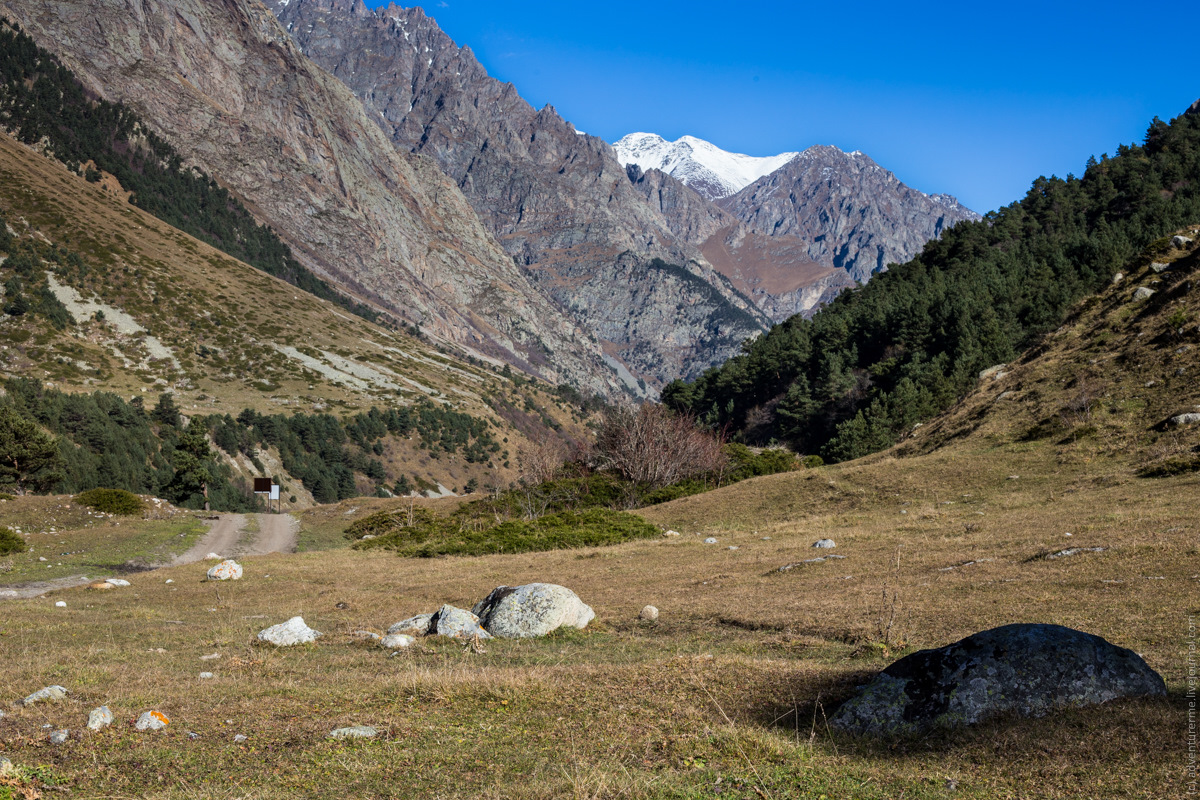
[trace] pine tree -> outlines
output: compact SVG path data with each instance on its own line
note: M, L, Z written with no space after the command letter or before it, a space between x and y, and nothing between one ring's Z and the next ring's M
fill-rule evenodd
M24 494L27 488L37 491L46 491L63 478L61 470L62 463L57 440L48 434L32 420L22 415L10 405L0 406L0 485L15 484L17 494Z

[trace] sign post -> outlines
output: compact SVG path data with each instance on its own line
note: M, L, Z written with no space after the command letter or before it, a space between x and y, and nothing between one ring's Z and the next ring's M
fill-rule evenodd
M279 513L280 489L279 485L275 483L271 477L254 478L253 491L255 495L266 495L268 501L267 506L268 512L272 511L271 504L271 500L276 502L275 508L273 513Z

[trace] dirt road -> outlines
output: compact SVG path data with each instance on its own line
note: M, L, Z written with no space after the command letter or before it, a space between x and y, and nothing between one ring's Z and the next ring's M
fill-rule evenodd
M225 558L294 552L299 528L299 521L290 514L222 514L210 523L210 529L195 545L162 566L179 566L203 560L210 553L217 553ZM0 600L35 597L50 591L71 588L87 584L94 579L79 575L44 581L40 581L0 588ZM256 524L250 526L251 518Z

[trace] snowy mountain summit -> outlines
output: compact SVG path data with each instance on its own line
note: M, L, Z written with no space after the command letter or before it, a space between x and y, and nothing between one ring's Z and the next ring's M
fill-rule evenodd
M797 151L766 157L757 157L727 152L704 140L686 135L672 143L657 134L640 132L626 135L614 144L618 159L625 166L635 164L644 170L657 169L676 178L711 201L731 195L765 175L773 172L797 156Z

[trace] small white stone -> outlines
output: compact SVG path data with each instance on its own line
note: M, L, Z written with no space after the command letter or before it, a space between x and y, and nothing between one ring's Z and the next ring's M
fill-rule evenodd
M127 587L131 585L129 581L123 579L115 578L111 578L106 580L106 582L114 586L119 587Z
M61 608L66 608L67 606L66 602L64 601L57 601L55 604L56 607Z
M172 579L168 579L164 582L167 584L171 584L174 583L174 580Z
M704 540L704 544L717 544L718 540L714 537L709 537Z
M834 540L827 538L823 538L813 543L812 547L822 549L831 549L836 547Z
M110 709L106 706L102 706L91 711L88 719L87 728L94 731L98 731L110 725L113 721L113 715Z
M205 560L219 560L217 561L223 560L223 557L213 552L209 552L205 557Z
M66 688L60 685L51 685L38 690L27 697L22 701L25 706L44 701L52 701L57 702L65 699L69 692Z
M233 741L236 743L241 743L247 741L248 737L243 734L238 734L233 737Z
M135 729L139 731L153 730L155 731L165 729L169 723L169 719L163 714L157 711L147 711L140 715L135 725Z
M378 735L378 730L370 726L353 726L333 730L329 735L329 738L336 739L369 738L373 738Z
M734 551L738 550L740 546L733 545L735 546L729 546L728 545L727 550Z
M51 733L49 739L52 744L61 744L66 742L69 737L69 730L65 729L60 729Z
M231 558L223 561L209 569L207 573L208 580L239 580L243 575L243 567Z
M641 610L639 614L639 619L646 621L657 621L659 615L659 611L654 605L646 605Z
M308 627L301 616L296 616L283 623L265 629L258 634L257 640L279 646L290 646L312 642L323 634Z
M398 649L410 647L416 641L414 637L410 635L399 633L386 635L379 640L380 646L391 649Z
M678 531L672 530L667 530L663 535L667 537L677 537L681 535Z

